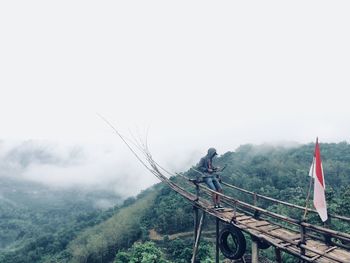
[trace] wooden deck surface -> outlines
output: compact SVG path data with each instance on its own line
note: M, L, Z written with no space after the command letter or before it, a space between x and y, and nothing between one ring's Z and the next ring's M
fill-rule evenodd
M293 254L297 256L302 254L299 244L301 240L300 232L284 228L262 219L257 219L252 216L237 212L235 213L233 209L228 209L218 210L214 209L210 203L205 200L200 200L194 203L199 208L229 224L232 224L241 229L242 231L260 238L266 241L272 245L279 248L283 251ZM338 247L333 245L329 246L319 240L315 240L310 238L306 238L305 247L304 245L305 254L303 259L309 262L331 263L338 262L350 263L350 251Z

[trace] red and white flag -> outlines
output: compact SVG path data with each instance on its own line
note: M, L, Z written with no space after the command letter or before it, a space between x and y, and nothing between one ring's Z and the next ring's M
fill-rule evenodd
M314 201L313 199L314 206L322 220L324 223L328 218L327 211L327 207L325 197L325 183L322 164L321 160L320 149L318 142L318 137L316 140L315 150L314 155L313 162L310 169L309 175L313 177L314 179Z

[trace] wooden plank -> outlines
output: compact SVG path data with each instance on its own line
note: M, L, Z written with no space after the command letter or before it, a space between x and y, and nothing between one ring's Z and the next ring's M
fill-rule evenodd
M338 248L328 253L327 254L335 256L343 259L345 263L346 262L350 262L350 252L340 248Z
M347 257L349 257L350 255L349 251L347 251L341 248L337 248L337 250L330 252L336 254L340 256Z
M311 240L310 239L307 245L307 246L322 252L321 253L323 254L320 255L316 253L309 252L308 255L313 258L317 258L312 261L309 262L350 262L350 253L347 251L345 251L345 255L341 255L337 252L337 248L339 252L341 250L340 249L336 247L335 248L328 246L323 243L319 241ZM327 257L328 256L334 257L338 259L340 260L333 260ZM329 252L326 251L329 250ZM321 257L316 257L319 256Z
M338 247L334 246L332 247L331 247L325 250L324 253L327 253L332 251ZM310 260L313 261L317 259L322 257L322 255L317 255L315 256Z
M220 213L224 216L224 217L232 219L232 217L235 215L231 212L227 211L224 211ZM238 217L240 216L236 216L236 218Z
M290 230L282 229L284 228L280 228L272 231L269 231L273 234L282 236L289 239L290 240L294 240L299 238L300 240L300 234L299 234L296 232L291 232Z
M242 216L240 216L236 217L236 220L241 221L248 220L246 219L250 219L253 217L244 215Z
M281 228L282 227L278 226L271 224L270 226L266 226L264 229L265 231L270 232Z
M241 220L238 221L241 222L245 222L243 223L247 225L258 222L256 219L252 218L244 220L243 221Z
M296 234L292 234L287 237L292 240L296 240L301 239L301 235L298 233Z
M268 226L266 225L271 225L269 222L265 221L254 221L256 222L248 223L246 223L250 226L259 227Z

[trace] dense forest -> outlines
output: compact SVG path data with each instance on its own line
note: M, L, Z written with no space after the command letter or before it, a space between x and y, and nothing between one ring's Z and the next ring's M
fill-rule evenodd
M49 262L54 259L60 252L65 250L70 241L76 237L77 233L87 228L105 220L114 214L118 206L107 208L112 204L116 204L121 203L121 198L111 193L79 189L70 190L56 189L49 188L40 184L31 182L14 179L0 177L0 262Z
M30 199L23 193L8 191L18 183L1 180L0 187L0 262L119 262L169 262L182 263L189 262L191 255L193 218L192 206L180 196L161 183L154 186L134 197L129 198L109 209L99 209L92 205L87 195L77 199L73 193L52 194L51 199L48 191L46 197L39 200ZM215 159L216 165L227 165L222 175L223 180L235 185L258 193L304 206L309 182L308 172L313 158L314 144L289 146L253 145L243 145L232 152L228 152ZM350 146L347 142L320 144L326 184L326 192L329 212L350 217ZM203 236L198 257L201 262L213 262L213 237L210 233L213 229L213 218L207 217ZM301 214L273 204L263 203L267 209L300 219ZM224 188L224 192L251 203L251 197ZM331 227L347 232L350 227L334 220ZM284 262L297 262L291 256L284 255ZM309 219L318 224L319 219L311 214ZM183 173L189 177L195 176L192 170ZM272 251L264 251L266 257L272 257ZM33 185L25 184L26 188L32 191ZM175 180L181 184L181 178L171 178ZM15 196L23 200L14 200ZM55 198L61 202L56 203Z

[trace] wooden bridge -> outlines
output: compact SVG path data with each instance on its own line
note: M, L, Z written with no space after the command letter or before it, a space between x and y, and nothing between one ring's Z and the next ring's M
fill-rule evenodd
M252 192L221 181L227 189L232 189L251 196L253 201L252 205L237 198L211 190L197 179L190 179L181 174L172 174L155 162L146 147L143 152L146 158L146 162L137 156L144 166L159 179L190 202L194 208L194 235L195 243L193 249L192 263L196 262L196 256L201 234L204 217L208 214L216 218L216 257L215 262L219 263L219 249L227 258L237 259L243 256L246 248L246 242L242 231L251 236L252 244L252 263L259 263L259 249L264 249L270 246L275 247L275 262L282 262L281 251L297 257L300 262L339 263L350 263L350 234L333 230L327 227L309 223L305 220L299 220L267 210L258 205L258 200L263 200L303 211L307 210L310 213L317 213L315 210L296 205ZM219 195L226 208L221 210L215 209L210 201L213 193ZM350 218L342 216L329 214L329 218L343 221L350 225ZM220 224L224 223L224 228L220 230ZM203 213L199 219L199 209ZM164 173L171 175L169 179ZM227 240L231 235L232 241Z
M252 262L258 262L258 252L259 248L275 247L276 262L282 262L281 251L287 252L305 262L350 262L350 235L312 224L306 222L293 219L264 209L256 205L257 199L261 199L286 206L292 208L305 210L305 208L248 191L223 182L222 184L227 187L251 195L255 205L246 203L234 198L214 191L202 185L195 180L188 180L192 182L196 189L196 194L190 193L183 188L176 184L165 181L172 189L180 194L192 203L195 208L213 216L217 219L217 235L216 262L219 262L218 251L221 242L220 238L219 221L224 222L235 227L244 232L251 235L252 239ZM227 208L222 210L212 209L212 204L209 200L212 193L220 195ZM196 246L199 242L201 227L198 223L198 213L195 209L195 218L196 240L194 248L194 252L193 263L196 253ZM329 215L330 217L345 221L350 222L350 218L334 215ZM316 210L308 209L310 213L316 213ZM180 175L184 180L188 179Z
M235 260L244 254L246 247L246 241L242 232L249 234L252 240L252 262L259 263L258 250L273 246L275 250L275 262L282 262L281 251L294 256L303 262L335 263L333 262L350 263L350 234L336 231L324 226L315 225L303 220L297 220L265 209L258 205L258 199L267 201L304 211L306 209L310 213L315 213L316 211L251 192L223 182L221 183L226 187L252 196L253 205L228 195L213 191L202 184L197 180L191 180L179 174L174 175L163 168L154 160L148 149L147 143L134 142L121 135L107 120L100 116L119 136L143 166L173 190L192 203L194 210L195 242L193 250L192 262L195 262L197 250L200 239L204 217L208 214L216 218L216 263L219 263L219 249L227 257ZM214 193L220 196L227 209L220 210L214 209L209 198ZM350 223L350 218L336 215L327 215L332 218ZM226 223L220 231L220 223ZM199 209L203 213L199 219ZM231 235L233 242L227 241ZM170 174L170 179L164 173ZM141 155L136 152L138 150Z
M205 214L208 214L216 218L216 262L219 263L219 247L223 253L223 243L227 241L228 235L225 236L226 240L223 240L222 233L222 229L220 232L220 222L230 225L237 229L250 235L252 240L252 263L259 263L259 249L265 249L272 245L275 249L275 262L283 262L281 252L286 252L296 257L302 262L315 262L330 263L337 262L350 263L350 234L339 232L326 227L309 223L305 220L297 220L259 207L258 200L263 200L288 207L291 209L296 209L304 211L306 207L303 207L269 197L257 194L224 182L221 182L224 187L232 189L251 196L253 205L238 199L212 190L201 184L201 181L189 179L181 175L178 175L188 187L183 187L167 178L161 177L161 180L166 183L175 191L192 203L194 207L194 216L195 242L193 252L192 262L195 262L197 250L199 243ZM227 248L226 255L229 254L228 258L235 259L241 256L239 250L246 245L240 236L237 237L237 231L231 231L231 235L236 235L233 239L235 243ZM213 193L220 195L225 208L220 210L213 208L211 197ZM350 218L337 215L329 215L329 218L343 221L350 224ZM307 208L309 213L317 213L315 210ZM199 210L202 210L202 215L199 219ZM196 192L191 191L191 186Z
M263 249L272 246L275 248L276 262L282 262L281 251L288 253L300 259L301 262L350 262L350 234L335 231L326 227L311 224L305 221L298 220L269 211L258 206L256 201L259 199L268 201L295 209L305 210L305 207L299 206L254 193L223 182L224 186L252 196L253 204L246 203L230 196L213 191L202 184L197 180L191 180L181 175L177 175L188 185L195 189L194 193L187 187L180 186L180 183L176 183L163 176L157 168L156 172L158 177L170 187L193 204L195 213L195 241L192 262L195 262L196 253L200 238L205 213L216 217L216 262L219 262L219 248L223 250L221 242L229 242L223 239L222 232L219 227L221 221L236 228L236 232L230 234L235 235L238 230L247 233L252 237L252 262L258 262L258 254L259 248ZM234 244L226 248L234 256L240 256L236 250L245 245L245 241L233 236ZM226 208L221 210L215 209L210 201L212 193L219 194ZM335 218L350 223L350 218L334 215L329 215L330 218ZM204 211L199 221L198 210ZM311 213L316 213L316 211L311 209L306 209Z
M173 174L164 169L154 161L148 150L144 150L146 162L139 159L147 169L176 192L192 203L194 210L194 240L192 263L196 262L196 256L201 234L204 217L208 214L216 218L216 257L215 262L219 263L219 249L228 259L237 259L243 256L246 248L246 242L242 231L250 235L252 242L252 263L259 263L259 249L265 249L271 246L275 247L275 262L283 262L281 252L285 252L299 259L299 262L340 263L350 263L350 234L333 230L325 226L321 226L309 223L305 220L299 220L267 210L258 205L258 200L270 201L276 204L303 211L307 210L310 213L317 213L315 210L296 205L252 192L221 181L221 184L227 188L252 196L253 204L248 203L228 195L211 190L197 179L190 179L180 174ZM226 208L218 210L214 208L210 200L213 193L219 195ZM350 218L342 216L329 214L328 218L340 220L350 225ZM224 223L224 227L220 231L220 224ZM203 213L199 219L199 209ZM168 173L171 177L167 177L163 173ZM229 236L232 238L230 243Z

